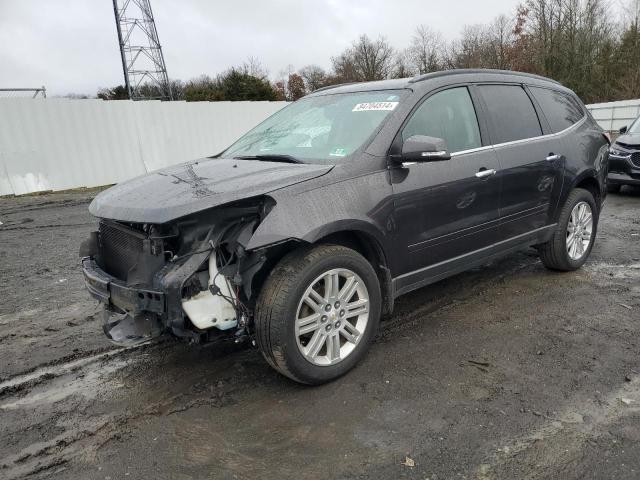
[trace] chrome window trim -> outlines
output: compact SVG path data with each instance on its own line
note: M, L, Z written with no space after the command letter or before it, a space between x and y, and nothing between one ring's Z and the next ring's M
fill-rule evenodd
M579 121L561 131L549 134L506 142L498 144L484 146L472 149L451 153L451 158L471 153L473 153L490 149L496 149L509 146L540 139L550 138L562 135L581 125L586 121L587 117L585 114Z

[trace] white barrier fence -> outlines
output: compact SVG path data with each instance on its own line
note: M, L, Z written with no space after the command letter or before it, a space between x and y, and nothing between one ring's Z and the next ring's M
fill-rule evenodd
M40 191L100 186L119 182L162 167L219 153L244 133L273 113L285 106L287 102L199 102L121 101L9 98L0 100L0 195L23 194Z
M0 100L0 195L23 194L48 190L58 190L106 185L119 182L162 167L219 153L244 133L276 111L285 106L287 102L170 102L148 101L143 102L88 100L9 98ZM587 105L603 129L614 132L640 115L640 100L633 100Z
M635 100L631 100L611 102L587 105L587 106L594 118L604 130L613 133L618 132L621 127L630 125L640 114L640 99Z

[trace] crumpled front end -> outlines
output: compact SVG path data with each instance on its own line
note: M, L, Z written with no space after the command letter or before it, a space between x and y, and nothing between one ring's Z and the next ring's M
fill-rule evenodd
M81 247L82 265L86 288L92 296L104 305L104 332L111 341L119 345L129 346L143 343L166 333L195 342L208 341L220 336L246 338L253 277L265 262L264 254L247 252L245 247L259 222L268 212L270 199L260 198L216 209L164 224L137 224L100 219L99 227Z

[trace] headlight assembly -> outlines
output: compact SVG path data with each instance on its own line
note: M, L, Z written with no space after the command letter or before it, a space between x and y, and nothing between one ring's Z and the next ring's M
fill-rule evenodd
M614 145L610 147L609 151L610 155L621 157L628 157L632 154L628 151L624 151L614 144Z

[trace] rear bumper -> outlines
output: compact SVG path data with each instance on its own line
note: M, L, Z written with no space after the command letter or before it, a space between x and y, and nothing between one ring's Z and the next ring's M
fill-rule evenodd
M107 306L114 306L121 310L134 313L138 313L144 311L162 315L166 312L166 305L165 294L162 292L143 288L128 286L100 269L94 260L89 257L82 259L82 266L85 283L85 285L91 296Z

